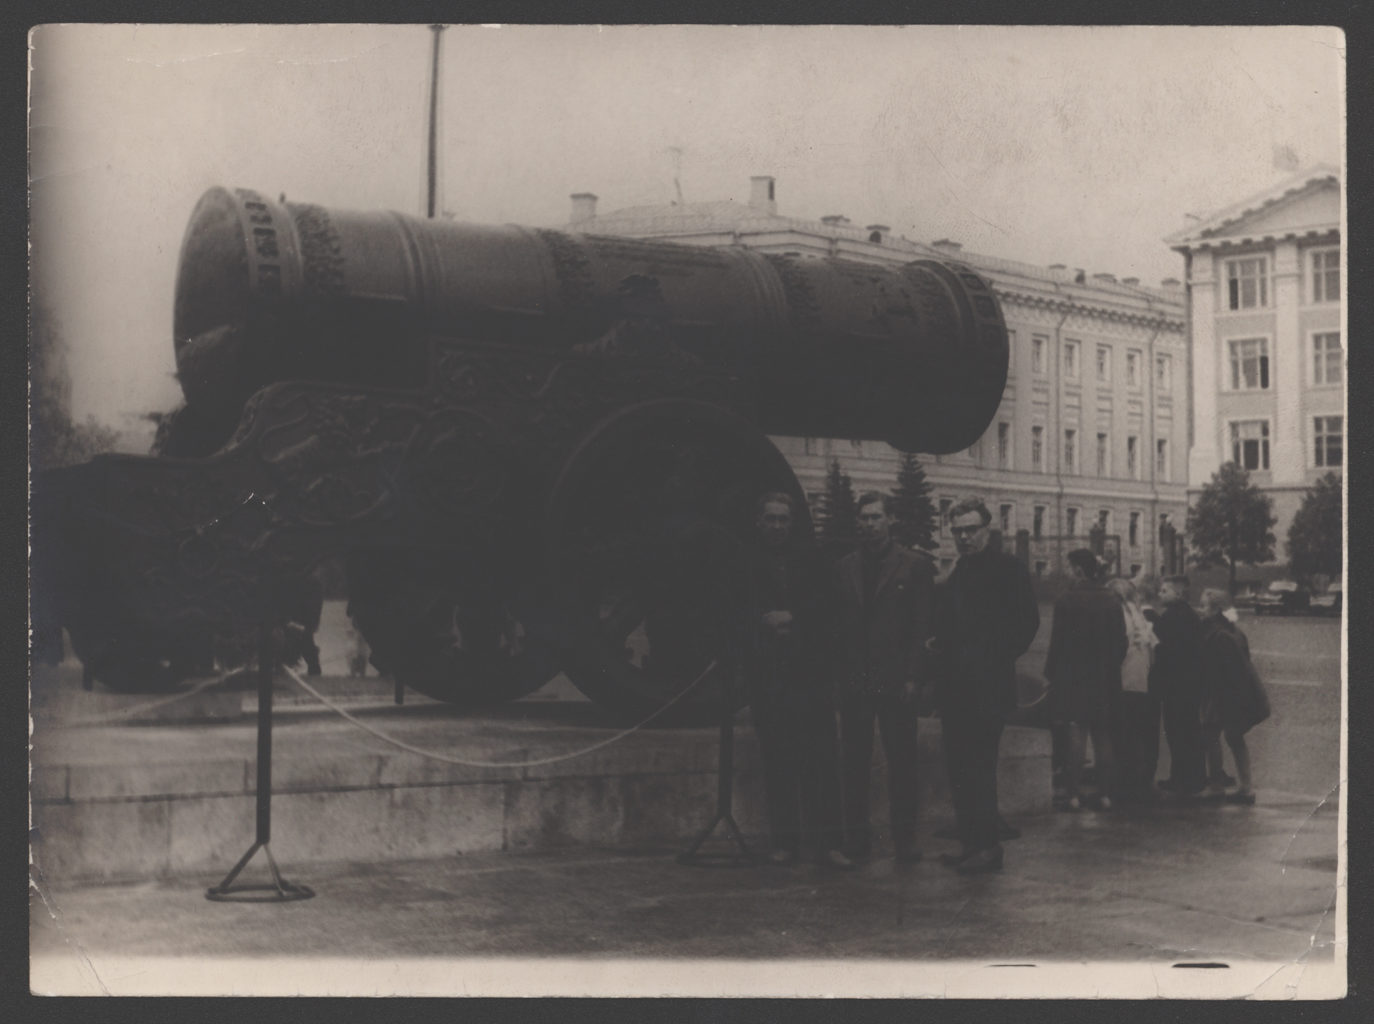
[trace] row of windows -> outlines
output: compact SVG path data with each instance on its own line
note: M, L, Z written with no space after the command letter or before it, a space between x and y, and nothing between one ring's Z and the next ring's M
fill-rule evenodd
M1271 366L1268 337L1231 339L1227 343L1229 363L1228 388L1233 391L1266 390L1271 387ZM1310 347L1310 381L1312 385L1336 385L1342 383L1343 365L1343 352L1340 331L1312 333Z
M1258 255L1225 261L1225 306L1231 311L1265 308L1271 305L1270 272L1268 256ZM1304 301L1310 304L1340 302L1340 248L1311 250L1307 255L1307 269L1304 275Z
M1064 339L1062 351L1062 375L1065 380L1080 380L1080 356L1081 342L1075 339ZM1126 352L1125 375L1127 387L1137 389L1142 386L1144 361L1143 350L1129 348ZM1049 340L1048 335L1036 334L1031 337L1031 369L1033 374L1044 375L1048 364L1047 355ZM1095 351L1094 374L1097 382L1110 385L1112 381L1112 347L1098 344ZM1172 360L1169 354L1160 354L1155 357L1155 387L1160 392L1169 392L1172 387Z
M1229 426L1232 461L1247 470L1270 470L1270 426L1268 420L1232 421ZM1343 415L1312 417L1312 466L1318 468L1340 468L1343 464Z
M1068 505L1065 509L1064 537L1086 536L1091 529L1098 528L1110 535L1113 531L1113 510L1099 509L1093 525L1089 530L1081 530L1085 520L1082 507ZM1013 538L1018 529L1015 503L999 503L995 524L1005 538ZM1143 513L1138 510L1129 510L1125 542L1130 549L1139 549L1143 542ZM1040 540L1046 537L1048 505L1036 504L1032 506L1032 520L1029 529L1031 539ZM949 512L954 503L954 498L939 498L939 532L942 537L950 537ZM1160 514L1160 525L1167 521L1167 514Z
M1112 450L1109 433L1097 432L1095 439L1095 475L1102 477L1113 477ZM1079 474L1079 429L1066 427L1063 433L1063 451L1062 470L1069 474ZM1125 478L1137 480L1141 479L1142 465L1139 436L1129 435L1126 440L1126 455ZM1044 426L1035 425L1031 429L1031 472L1045 472ZM1169 440L1162 438L1155 441L1155 479L1167 483L1170 478ZM998 423L998 467L1006 469L1013 468L1010 458L1009 424Z

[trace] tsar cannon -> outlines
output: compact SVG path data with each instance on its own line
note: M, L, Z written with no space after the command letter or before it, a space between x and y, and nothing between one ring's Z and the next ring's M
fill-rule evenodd
M952 452L973 444L993 417L1004 388L1009 343L999 306L987 282L961 264L923 259L892 267L414 217L274 201L251 190L214 188L198 201L183 239L175 294L174 347L185 403L165 424L155 457L113 455L44 474L34 485L35 624L61 622L86 665L112 687L133 688L176 668L179 653L215 627L283 620L297 583L323 559L340 556L348 567L349 609L379 668L418 692L468 705L529 693L561 669L591 698L635 714L653 709L729 657L729 606L758 495L766 489L802 491L768 434L878 439L908 451ZM710 675L691 695L709 704L716 680Z

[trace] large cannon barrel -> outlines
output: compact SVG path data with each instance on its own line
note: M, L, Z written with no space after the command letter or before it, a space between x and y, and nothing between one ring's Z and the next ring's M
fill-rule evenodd
M203 195L185 231L173 317L178 373L189 407L220 411L231 426L248 395L275 380L311 380L370 386L423 387L430 376L430 342L512 345L548 353L587 352L620 359L647 355L737 379L757 424L768 433L879 439L909 451L948 452L969 446L982 434L1001 400L1007 365L1007 333L989 284L961 264L929 260L886 266L758 253L741 247L709 248L509 226L481 226L381 212L343 211L270 199L250 190L215 188Z

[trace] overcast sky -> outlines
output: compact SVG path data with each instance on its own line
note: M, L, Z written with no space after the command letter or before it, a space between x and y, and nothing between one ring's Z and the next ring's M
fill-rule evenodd
M1323 28L526 27L453 27L442 35L442 205L462 220L556 226L567 222L570 192L594 191L602 211L674 199L674 146L685 201L747 200L750 175L775 175L779 213L808 219L839 212L860 225L879 222L916 241L955 238L970 250L1043 264L1058 263L1155 282L1182 273L1182 261L1160 241L1193 215L1226 206L1287 176L1274 165L1275 147L1289 146L1302 164L1342 163L1345 53L1342 34ZM215 184L244 186L328 206L422 212L430 31L423 26L60 26L37 29L31 40L34 297L55 312L70 346L74 413L125 427L129 415L176 405L171 329L174 275L184 226L199 194Z

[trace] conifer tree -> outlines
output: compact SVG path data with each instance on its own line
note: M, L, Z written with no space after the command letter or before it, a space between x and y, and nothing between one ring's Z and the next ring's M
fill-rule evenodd
M934 533L937 511L931 496L932 488L917 457L910 453L903 453L890 508L894 521L891 534L901 543L910 548L932 549L937 546Z
M820 499L816 517L822 539L837 546L851 544L857 540L857 498L850 478L842 469L838 460L833 460L826 477L825 490Z

